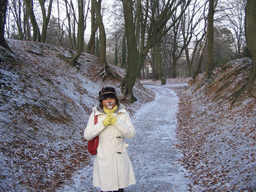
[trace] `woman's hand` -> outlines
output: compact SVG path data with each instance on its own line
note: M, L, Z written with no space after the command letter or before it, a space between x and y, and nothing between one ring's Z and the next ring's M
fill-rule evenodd
M117 118L112 115L114 114L110 114L111 121L110 124L114 125L116 123L117 119Z
M111 118L109 113L103 121L103 124L105 127L109 125L110 123L111 125Z
M105 127L111 124L114 125L116 123L117 119L117 118L112 115L114 114L108 114L104 120L103 119L103 124Z

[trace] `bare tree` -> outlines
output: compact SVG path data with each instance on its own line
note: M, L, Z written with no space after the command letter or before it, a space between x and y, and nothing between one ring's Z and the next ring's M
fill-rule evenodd
M203 35L199 42L200 46L198 53L198 59L197 66L195 72L193 76L194 81L195 80L198 74L202 73L202 69L204 54L207 47L207 41L208 25L208 19L204 15L203 13L203 17L205 21L204 28L204 30ZM206 11L206 5L207 5L205 2L204 11L201 12L205 13ZM206 35L206 39L205 37Z
M73 3L72 1L68 2L68 0L65 0L66 16L67 16L68 24L68 35L71 46L71 49L75 49L76 47L76 39L74 38L75 34L75 28L76 30L75 25L76 27L75 23L73 26L72 21L72 15L74 16L73 18L73 22L76 22L76 18L74 13L72 12L74 12Z
M253 93L254 89L255 91L256 70L256 14L255 10L256 4L256 0L247 0L246 6L245 9L245 28L246 40L248 48L252 61L251 71L246 83L246 84L243 85L241 89L237 90L236 92L232 94L232 103L234 104L240 97L243 94L249 89L250 90L251 88L251 94L255 96Z
M28 40L31 40L31 28L29 16L29 12L26 8L26 5L24 8L24 25L23 23L24 31L24 38Z
M34 13L33 4L34 6L33 0L24 0L26 7L27 10L31 21L32 27L33 25L33 35L32 40L35 41L39 41L40 43L41 39L41 36L37 21L36 20Z
M201 42L203 41L206 34L206 18L204 12L205 12L206 4L204 4L200 5L201 1L195 0L194 2L193 0L192 9L188 8L188 9L183 17L182 22L182 33L183 39L187 41L188 44L184 47L185 51L186 60L188 68L188 76L192 77L195 74L193 66L196 56L200 49ZM203 24L204 21L204 27L200 26L201 22ZM196 16L200 13L202 13L200 17ZM191 46L191 42L193 42L193 47ZM192 51L189 50L192 49Z
M78 13L79 17L78 24L77 41L77 53L72 57L71 64L74 66L76 66L76 62L77 60L80 56L83 50L84 46L84 39L85 23L87 16L88 12L88 8L86 14L84 14L84 9L85 5L84 0L78 0Z
M45 4L46 0L39 0L40 5L43 18L42 33L41 42L45 42L46 41L47 29L49 22L51 14L52 6L52 4L53 0L51 0L49 1L47 13L46 12Z
M93 54L94 56L95 52L95 35L98 28L98 23L96 22L95 7L94 5L95 1L93 0L91 0L91 33L89 41L87 47L87 53Z
M208 21L207 38L208 45L207 48L208 53L207 58L207 65L206 76L207 78L211 78L213 69L214 69L214 57L213 46L214 48L213 39L214 30L213 32L214 11L214 4L215 0L209 0L209 8Z
M1 46L9 50L11 50L4 37L4 30L6 19L7 3L9 2L6 0L0 0L0 5L1 3L0 10L0 19L1 17L0 22L0 46Z
M39 27L38 22L36 19L34 11L34 4L33 0L24 0L26 7L26 11L28 12L33 28L33 35L32 40L35 41L44 42L46 41L47 29L49 22L51 14L53 0L50 0L48 4L48 7L47 12L45 6L46 0L39 0L39 2L41 10L43 20L42 24L42 28L41 33Z
M125 67L126 66L127 52L127 48L125 34L123 34L122 41L122 47L121 62L121 67Z
M147 1L146 7L144 9L148 12L144 14L142 13L144 12L140 12L142 17L141 22L141 35L140 44L141 44L139 52L139 61L140 61L138 70L140 71L142 65L145 60L145 58L150 49L156 45L160 40L161 42L162 37L166 35L168 31L172 29L175 25L176 21L177 23L181 18L190 2L190 0L188 1L174 1L169 0L165 3L162 4L155 0L151 2L151 4ZM179 9L184 2L186 3L184 7L180 11L176 18L173 22L169 22L171 16L174 15L176 10ZM152 13L149 16L148 13Z
M235 40L236 42L234 45L238 56L241 56L242 54L243 48L245 45L245 28L244 30L245 22L245 1L243 0L231 0L227 1L224 8L223 9L224 18L228 21L224 22L223 22L226 28L231 29L234 35Z
M23 4L21 0L12 0L11 3L12 3L12 7L11 8L12 14L14 17L15 21L18 31L18 39L22 40L24 38L24 34L22 22L22 14L24 10L23 8Z
M206 50L207 40L206 38L205 40L200 48L199 53L199 58L198 63L195 74L194 73L193 79L195 80L197 75L201 73L202 73L202 68L201 70L202 66L203 59L205 48Z
M103 0L91 0L94 1L93 3L96 16L98 27L99 25L99 57L98 57L100 62L105 64L107 63L106 58L106 37L104 25L102 20L101 9L101 1Z
M172 78L176 78L177 77L176 73L176 69L177 61L180 56L182 52L183 51L179 51L178 49L178 43L180 35L180 24L181 20L180 19L177 23L176 21L172 29L173 31L172 30L173 35L172 50L172 63L171 68L172 74ZM175 17L174 15L173 17ZM179 52L178 54L178 50Z
M127 10L132 10L133 6L132 1L123 0L124 13L125 21L125 27L127 35L128 54L128 70L130 64L133 71L127 70L126 75L121 84L123 88L125 97L129 97L130 101L135 101L134 96L130 94L132 94L130 86L134 87L133 86L136 79L139 75L144 62L147 55L150 49L156 45L167 33L181 17L184 13L186 9L190 2L190 0L186 1L182 0L177 1L175 0L162 1L154 0L152 1L146 0L145 4L142 10L142 5L137 5L136 16L136 22L133 21L133 12ZM137 45L137 41L140 36L140 49L137 51L136 49L136 55L129 54L129 44ZM170 18L174 13L179 8L178 17L177 15L176 20L171 23L169 21ZM129 57L132 57L138 58L135 64L130 62L129 61ZM131 33L135 34L128 34L127 29ZM182 3L184 5L182 10L181 7ZM127 15L128 11L131 15ZM129 86L129 89L125 88ZM128 42L129 40L133 42ZM133 74L136 73L136 75Z
M201 70L201 66L199 65L198 65L200 69L196 72L199 72L195 75L195 73L193 69L193 63L194 63L197 52L200 53L200 51L197 51L201 49L200 45L201 45L206 33L204 33L198 38L197 34L196 37L195 41L194 45L195 44L191 55L190 56L188 45L185 49L186 60L188 68L188 75L189 77L193 77L195 76L199 73L201 73L200 68Z
M189 18L187 14L184 14L179 21L175 23L173 28L172 29L173 38L172 43L173 46L172 51L172 68L171 66L172 73L172 77L175 78L177 77L176 70L177 63L183 52L188 46L193 36L195 28L199 22L194 23L193 21L194 20L189 20L187 24L186 19L187 18L188 19ZM176 20L176 15L178 14L174 14L172 17L173 22L174 21ZM194 18L194 15L192 15L192 19Z
M138 57L137 50L137 45L135 33L135 25L133 19L133 1L131 0L122 0L123 4L125 23L125 29L127 38L128 58L127 62L128 64L127 71L125 76L121 83L121 90L124 95L124 98L128 97L130 102L133 102L137 100L133 95L133 87L135 83L137 76L136 71L137 73L137 66L138 68L137 61Z
M251 73L248 79L248 84L250 85L255 81L256 75L256 14L255 10L256 4L256 0L247 0L246 9L246 18L245 22L246 40L247 44L252 60L252 66Z
M160 79L162 84L162 85L166 84L166 80L163 75L162 70L162 62L161 47L162 43L161 42L157 42L159 43L157 44L153 47L153 55L152 53L153 59L153 64L155 67L156 72L154 78L156 79Z

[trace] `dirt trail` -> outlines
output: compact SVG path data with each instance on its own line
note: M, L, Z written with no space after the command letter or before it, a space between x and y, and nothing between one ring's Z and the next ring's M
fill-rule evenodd
M177 160L181 157L175 146L176 139L175 138L176 134L175 131L177 124L176 115L178 111L178 105L179 99L176 93L172 89L174 85L167 85L163 86L157 85L146 85L146 87L155 91L156 97L154 101L146 105L133 116L133 122L137 132L136 137L131 142L129 151L131 155L136 176L137 184L128 188L131 191L175 191L179 192L188 191L188 186L189 180L185 176L185 171Z
M185 176L187 172L179 163L177 160L181 157L181 155L175 146L176 140L176 134L175 130L177 126L177 122L176 115L178 111L178 105L179 99L173 88L179 86L184 86L184 84L177 84L173 85L167 85L163 86L157 85L145 85L146 87L155 91L156 97L154 101L147 104L133 115L132 119L136 130L136 135L134 139L125 140L129 145L128 149L134 169L137 182L137 184L129 187L125 190L133 192L135 191L142 192L165 191L184 192L189 190L188 183L189 185L189 179ZM99 189L95 189L92 185L92 164L79 171L74 175L70 184L62 187L59 191L72 191L76 192L85 191L99 191Z

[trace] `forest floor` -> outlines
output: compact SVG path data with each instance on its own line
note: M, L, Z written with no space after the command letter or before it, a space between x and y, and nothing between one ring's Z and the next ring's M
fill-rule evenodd
M199 93L195 91L195 85L190 86L190 88L176 91L180 99L178 116L179 124L177 131L177 136L178 142L177 146L183 153L182 163L189 172L191 183L191 191L244 191L249 192L256 191L256 132L256 99L252 97L245 98L233 105L225 99L214 100L209 95L206 87L203 92Z
M162 86L159 81L145 80L141 81L145 87L154 91L156 95L155 100L144 105L141 109L134 113L133 120L138 129L137 133L140 140L136 142L131 141L129 149L134 167L137 181L136 185L128 187L126 191L166 191L170 192L197 191L242 191L250 192L255 191L256 182L255 149L256 101L254 97L245 99L242 104L231 107L229 103L221 104L213 101L205 94L194 93L195 86L186 84L189 79L177 79L167 79L167 85ZM92 166L87 166L87 168L78 171L69 182L69 184L61 187L59 191L97 191L92 185L92 177L88 176L88 172L92 171Z
M190 178L190 191L247 191L249 192L256 191L256 133L256 99L247 91L234 105L229 99L232 94L242 86L248 72L245 70L239 73L234 73L240 68L244 67L244 63L246 63L246 59L242 59L233 61L224 66L224 70L217 69L216 76L213 83L203 83L202 77L194 83L188 79L168 79L166 84L176 84L187 80L190 84L185 87L173 87L179 98L178 126L176 130L177 138L177 147L180 149L183 156L180 160L182 164L188 170ZM147 80L147 83L161 84L158 82Z
M86 142L82 135L92 108L97 102L98 91L104 86L110 85L115 87L120 95L120 79L125 76L125 71L111 64L111 70L121 78L102 81L96 77L104 69L102 64L98 63L96 57L83 53L78 61L78 67L70 66L67 60L72 56L72 51L64 48L40 43L14 40L8 41L16 56L6 54L5 50L0 50L0 55L3 60L0 64L0 81L1 85L0 94L0 145L0 191L55 191L72 181L76 173L87 174L84 178L90 177L89 181L77 180L80 185L79 191L91 191L84 188L86 184L91 183L92 159L86 151ZM216 68L212 79L204 80L202 75L193 83L187 79L167 79L167 85L162 86L159 81L143 80L144 87L137 81L134 87L134 93L138 101L134 103L124 103L135 123L139 125L135 118L137 113L142 113L143 109L159 100L163 95L170 95L167 99L177 98L164 107L176 109L176 117L167 115L168 121L160 123L173 125L171 119L176 119L176 129L169 141L174 148L167 149L175 153L180 154L179 158L168 156L172 153L163 155L169 157L164 163L172 162L174 167L178 165L183 167L188 171L186 179L189 178L188 184L182 190L173 184L168 190L154 186L146 191L177 191L181 190L196 191L256 191L256 118L256 100L252 93L256 86L242 95L242 99L233 104L231 99L236 90L241 89L250 73L251 61L247 57L229 62L221 68ZM140 184L149 183L148 177L158 178L150 174L150 169L154 173L155 169L146 167L138 158L138 154L132 150L137 148L130 146L131 153L134 163L134 168L138 174L138 184L133 186L140 191ZM159 136L153 132L147 135L157 140ZM175 174L171 174L166 177L170 183ZM143 112L156 112L161 110L149 109ZM159 126L159 130L165 131L165 126ZM140 172L140 166L144 167L145 172ZM158 94L165 90L167 94ZM85 165L88 165L86 170L82 169ZM173 158L174 162L168 160ZM163 162L158 161L157 165ZM138 136L142 133L138 131Z

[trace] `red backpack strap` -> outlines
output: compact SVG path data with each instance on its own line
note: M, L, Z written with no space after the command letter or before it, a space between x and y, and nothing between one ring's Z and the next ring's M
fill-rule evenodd
M94 124L97 124L98 122L98 116L94 114Z

